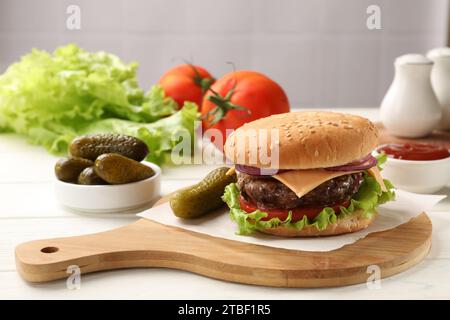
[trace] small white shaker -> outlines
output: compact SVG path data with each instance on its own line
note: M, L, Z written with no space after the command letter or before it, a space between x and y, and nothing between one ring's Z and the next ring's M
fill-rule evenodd
M442 112L440 105L434 92L431 83L430 76L433 65L432 61L424 56L419 54L408 54L398 57L395 61L395 76L381 104L380 115L381 121L390 133L397 136L414 138L426 136L434 130L440 121Z
M443 48L437 48L429 51L427 55L434 63L434 65L431 74L431 82L434 90L442 109L442 116L441 121L439 127L445 130L450 130L450 47L445 47Z

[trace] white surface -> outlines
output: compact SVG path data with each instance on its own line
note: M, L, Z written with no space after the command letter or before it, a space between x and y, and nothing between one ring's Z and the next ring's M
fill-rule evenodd
M152 168L155 174L149 178L138 182L115 185L79 185L65 182L55 179L54 184L55 196L59 203L66 207L85 212L97 213L106 212L118 212L137 208L141 208L156 200L160 194L161 188L161 169L158 165L144 161L142 163Z
M66 289L65 281L58 281L46 284L29 284L22 280L15 271L14 248L17 244L30 240L60 236L69 236L102 231L128 224L136 219L133 215L78 214L61 208L55 203L52 187L53 172L52 168L57 158L49 155L39 147L28 145L25 140L14 135L0 135L0 298L49 299L63 298L78 299L100 298L159 299L171 298L188 299L202 298L243 299L327 299L410 298L450 298L450 207L450 202L448 198L439 203L429 214L433 224L433 246L427 258L417 266L403 273L381 281L381 288L369 290L365 284L339 288L311 289L297 289L269 288L228 283L176 270L152 269L132 269L97 273L83 276L80 290L73 291ZM164 168L162 178L162 192L167 193L181 187L192 184L207 173L212 167L193 166L189 167ZM337 111L350 111L377 120L377 109L357 109L347 110L341 109ZM450 195L450 187L438 193Z
M445 196L415 194L400 190L396 191L396 201L387 203L381 206L377 209L378 215L377 219L366 229L356 232L333 237L309 238L283 238L257 233L248 236L236 235L237 227L235 222L231 221L227 213L229 212L228 208L217 210L214 214L213 218L209 215L205 217L193 220L185 220L176 218L173 213L168 202L147 210L138 214L139 216L165 224L213 236L231 240L279 248L306 251L331 251L353 243L373 232L378 232L394 228L409 221L411 219L424 212L431 210L435 204L442 200Z

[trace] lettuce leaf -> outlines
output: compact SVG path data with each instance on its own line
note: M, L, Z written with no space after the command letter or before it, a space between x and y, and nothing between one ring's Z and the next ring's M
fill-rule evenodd
M67 146L74 137L83 133L112 132L134 135L148 143L151 153L149 160L159 163L164 160L162 155L175 145L171 139L174 133L185 130L193 133L193 122L198 116L196 108L191 103L185 110L177 111L177 104L172 98L166 97L163 89L159 86L154 86L146 94L138 85L136 75L137 63L124 64L117 56L104 52L90 53L72 44L55 49L53 54L36 49L22 57L20 61L11 65L0 78L0 132L15 132L27 137L31 143L42 145L52 153L61 154L67 152Z
M377 166L379 170L382 170L383 168L384 163L387 161L387 156L385 152L383 152L381 153L376 156L377 162Z
M351 201L348 207L340 207L340 214L336 215L335 211L329 207L324 208L314 219L309 219L305 216L300 220L296 222L292 222L292 212L288 212L288 217L283 221L278 218L273 218L267 221L262 221L268 214L258 209L251 213L246 212L240 208L239 199L239 189L235 183L229 184L226 188L222 198L227 204L230 209L230 218L236 222L238 226L237 234L243 235L247 235L259 230L276 227L280 225L300 230L307 226L313 225L319 230L324 230L330 224L335 223L338 219L342 219L354 213L356 210L361 209L365 217L369 217L373 215L377 206L388 201L394 200L395 196L392 185L388 180L384 180L389 192L382 192L381 188L377 181L371 176L365 172L364 175L364 181L359 191Z
M150 149L150 153L146 160L156 163L163 163L170 160L168 156L171 151L179 141L174 137L183 137L185 136L193 138L195 129L195 122L198 118L197 105L194 103L186 102L181 110L170 116L149 124L136 123L131 121L116 119L106 119L95 122L81 130L81 134L88 134L98 132L114 132L137 137L146 143ZM194 146L191 140L191 146Z

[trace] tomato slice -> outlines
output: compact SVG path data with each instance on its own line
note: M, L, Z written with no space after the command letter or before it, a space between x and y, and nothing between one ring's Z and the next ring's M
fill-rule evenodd
M319 207L315 208L306 207L304 208L296 208L288 210L286 209L267 209L261 210L268 214L268 216L260 220L267 221L271 219L276 217L280 219L280 220L284 220L288 217L289 211L292 211L292 223L301 220L305 215L310 219L315 218L323 209L323 207ZM256 205L252 202L245 200L241 195L240 200L240 208L248 213L250 213L258 209ZM338 215L341 206L347 208L350 204L350 200L348 200L328 206L326 206L332 208Z

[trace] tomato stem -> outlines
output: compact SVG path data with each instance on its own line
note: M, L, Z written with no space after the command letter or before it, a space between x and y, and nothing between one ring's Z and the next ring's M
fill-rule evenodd
M203 96L206 92L207 92L210 87L215 81L215 79L211 77L202 77L195 66L191 63L189 61L185 61L186 64L190 67L191 67L195 74L193 79L195 84L200 87L201 87Z
M204 118L208 123L209 127L217 123L224 118L228 111L233 110L241 110L246 111L250 116L251 112L248 108L231 103L231 99L235 91L236 85L231 88L231 89L224 97L210 88L212 95L208 96L208 100L217 106L205 114Z
M209 78L209 77L207 78L201 78L200 83L201 84L199 84L202 89L202 94L205 94L213 83L215 82L215 79L213 78ZM195 80L197 84L197 80L194 79Z

